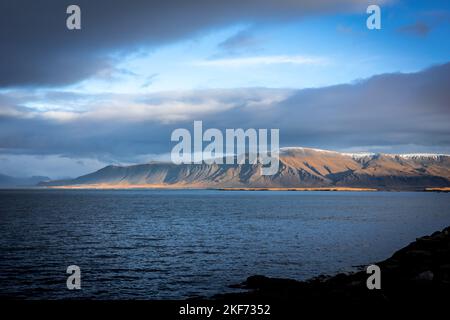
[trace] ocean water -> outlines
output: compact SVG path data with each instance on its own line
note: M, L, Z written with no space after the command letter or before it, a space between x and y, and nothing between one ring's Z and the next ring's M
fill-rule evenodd
M303 192L171 190L4 190L0 192L0 296L4 298L49 299L79 298L102 299L180 299L233 291L228 285L238 283L255 274L300 279L352 270L357 266L365 265L388 258L392 253L423 235L429 234L450 225L450 193L390 192ZM77 264L81 270L81 290L67 290L66 285L66 267Z

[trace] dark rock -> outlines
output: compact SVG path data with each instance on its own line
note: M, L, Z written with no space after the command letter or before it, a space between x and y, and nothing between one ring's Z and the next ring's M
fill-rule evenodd
M436 232L431 235L419 238L414 242L394 253L392 257L376 264L381 268L381 290L369 290L366 286L366 281L369 275L363 270L349 274L340 274L333 276L322 275L307 281L301 281L271 278L259 275L250 277L238 287L250 290L242 293L218 295L214 298L222 300L239 299L266 299L280 301L301 301L304 305L310 303L365 303L370 304L377 303L381 304L403 302L411 303L418 302L423 303L427 302L450 301L450 260L450 227L446 227L442 232Z

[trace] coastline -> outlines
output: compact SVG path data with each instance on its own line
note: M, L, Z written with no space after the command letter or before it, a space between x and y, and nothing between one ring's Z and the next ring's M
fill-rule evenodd
M298 188L294 187L278 188L273 188L269 187L265 188L264 187L258 188L247 188L243 187L245 188L221 188L217 190L228 191L379 191L378 189L372 188L364 188L342 187L316 187L318 188L310 187L306 187Z
M63 185L59 186L38 186L32 189L51 189L74 190L130 190L134 189L165 190L208 190L231 191L281 191L304 192L315 191L338 192L378 192L376 191L393 192L405 191L412 192L450 192L450 187L426 187L414 189L404 188L374 188L352 187L298 187L213 187L200 184L127 184L123 183L115 184L110 184L100 183L98 184Z
M179 189L183 190L198 189L210 190L231 191L379 191L378 189L372 188L363 188L341 187L301 187L303 188L289 187L284 188L282 187L232 187L228 188L228 187L213 188L200 185L191 184L187 185L181 184L109 184L86 184L84 185L49 186L44 188L53 189L106 189L104 190L113 189Z
M425 188L425 190L423 191L430 192L450 192L450 187L438 187L436 188Z

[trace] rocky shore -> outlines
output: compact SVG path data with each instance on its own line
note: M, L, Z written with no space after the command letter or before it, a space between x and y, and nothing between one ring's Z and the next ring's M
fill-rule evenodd
M394 253L390 258L375 264L381 268L381 289L368 290L366 282L370 274L364 270L357 272L332 276L320 276L307 281L299 281L288 279L269 278L264 276L252 276L242 283L231 287L247 290L243 292L217 295L214 299L221 300L235 300L272 301L279 302L296 300L304 304L330 303L379 304L385 304L401 302L414 302L423 303L427 302L450 301L450 226L442 231L418 239L404 248Z

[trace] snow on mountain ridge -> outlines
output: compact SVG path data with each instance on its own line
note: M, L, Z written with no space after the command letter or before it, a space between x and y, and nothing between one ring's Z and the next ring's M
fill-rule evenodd
M418 153L414 154L400 154L396 156L406 159L430 159L437 160L442 157L450 157L450 155L446 154L441 154L423 153Z
M327 153L340 153L340 152L328 150L314 148L300 147L284 147L280 148L280 151L311 151Z
M279 149L282 151L312 151L322 153L333 153L351 157L356 160L364 158L372 158L376 156L382 155L390 157L399 157L405 159L419 160L420 159L430 159L437 160L442 157L450 157L450 154L428 153L417 153L395 154L386 153L364 152L356 152L352 153L346 152L342 152L327 150L314 148L298 147L284 147Z
M360 152L356 153L341 153L342 155L349 156L356 160L357 160L368 157L372 158L377 155L378 155L377 153L367 152Z

